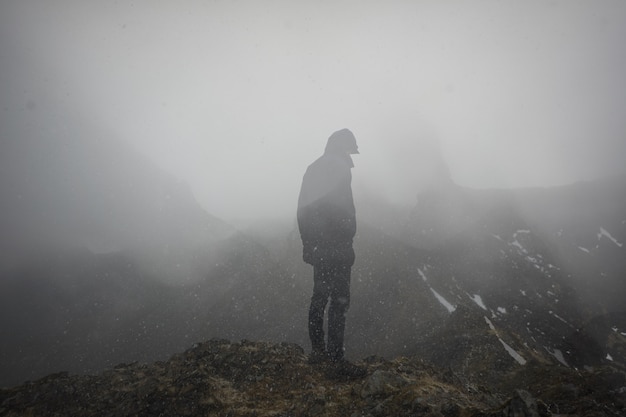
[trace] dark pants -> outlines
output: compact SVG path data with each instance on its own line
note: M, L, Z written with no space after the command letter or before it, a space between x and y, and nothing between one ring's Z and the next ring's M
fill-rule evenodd
M350 282L351 266L343 264L319 264L314 266L314 284L309 313L309 334L313 350L320 352L327 351L332 360L342 359L344 350L343 345L344 340L345 316L349 306L350 298ZM324 337L324 318L325 308L330 298L330 305L328 311L328 339L327 348L325 348Z

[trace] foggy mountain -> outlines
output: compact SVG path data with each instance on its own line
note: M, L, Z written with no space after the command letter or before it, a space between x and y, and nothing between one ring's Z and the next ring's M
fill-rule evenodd
M12 143L1 186L8 210L1 226L11 238L3 242L14 252L29 254L4 263L0 285L1 385L11 385L63 369L75 373L95 372L120 362L160 360L200 340L219 338L294 342L307 347L306 316L312 283L310 267L302 262L300 240L293 223L270 234L237 232L200 208L187 188L125 147L92 140L78 140L42 147L34 142ZM624 296L626 180L620 178L556 188L516 190L471 190L440 180L440 186L421 193L412 211L363 198L357 202L358 232L354 243L357 256L352 278L352 299L346 332L348 357L414 355L460 374L470 383L499 380L503 374L533 363L570 368L610 366L623 370L626 365L626 322L621 302ZM89 159L107 153L111 157Z
M60 141L24 137L3 143L0 183L3 208L0 229L3 233L0 272L0 332L2 385L56 370L59 366L76 372L93 371L130 358L158 358L185 347L204 334L208 309L225 295L243 268L250 269L250 264L238 262L255 258L255 268L262 271L267 260L262 248L255 246L230 226L204 211L198 204L186 184L165 173L121 141L97 139L102 134L83 124Z
M623 243L626 238L626 177L614 177L603 180L577 183L569 186L546 188L507 190L470 190L454 186L425 193L421 196L407 228L403 232L403 238L416 247L437 247L456 240L474 239L478 236L491 236L501 243L514 246L531 261L535 255L549 256L554 264L558 265L567 282L587 301L601 310L622 311L626 284L624 280ZM534 255L521 244L524 239L531 239L541 246L534 249ZM540 258L535 260L534 268L541 269Z
M0 191L2 195L3 215L0 219L0 230L3 234L0 268L50 248L86 248L94 252L132 251L153 266L157 261L162 278L184 278L193 271L176 271L176 267L186 266L194 256L193 251L203 246L203 258L212 243L233 233L232 228L202 209L185 183L161 170L150 161L122 142L111 139L111 135L85 123L74 124L72 129L56 135L17 136L4 142L1 157Z
M432 346L433 359L440 364L454 364L456 359L470 367L474 355L476 373L487 368L483 362L485 343L477 343L480 334L494 341L494 333L505 348L497 347L502 356L508 351L515 360L524 363L530 359L553 360L575 367L594 366L623 356L624 350L624 262L620 244L624 237L623 216L626 209L624 178L543 190L471 190L455 187L445 190L438 190L421 196L403 238L431 253L431 259L421 264L419 274L451 311L450 319L438 330ZM593 256L594 260L581 259L578 253Z

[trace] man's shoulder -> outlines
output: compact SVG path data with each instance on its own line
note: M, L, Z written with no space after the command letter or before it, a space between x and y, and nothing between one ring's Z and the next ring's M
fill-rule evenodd
M315 171L322 170L328 172L346 171L350 171L350 167L340 156L332 154L324 154L308 166L307 171Z

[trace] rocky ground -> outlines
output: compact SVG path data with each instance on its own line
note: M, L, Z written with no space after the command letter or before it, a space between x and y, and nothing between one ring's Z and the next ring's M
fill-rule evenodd
M624 373L614 369L603 368L581 371L530 363L502 377L502 384L487 386L468 382L474 379L426 364L421 359L401 357L391 361L372 357L356 363L367 369L367 377L353 380L338 379L323 365L309 365L304 350L295 344L274 344L244 341L235 343L224 340L213 340L198 344L181 354L174 355L166 362L122 364L98 375L71 375L60 373L18 386L0 390L0 416L13 416L291 416L500 416L613 416L626 415L626 379Z

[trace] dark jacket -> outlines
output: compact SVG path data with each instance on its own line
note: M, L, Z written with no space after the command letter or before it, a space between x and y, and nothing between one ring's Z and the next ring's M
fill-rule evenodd
M303 258L305 262L314 265L324 262L353 265L355 257L352 242L356 232L356 224L355 211L351 187L352 176L351 171L353 164L349 155L328 151L308 167L304 175L298 202L297 218L303 245Z

